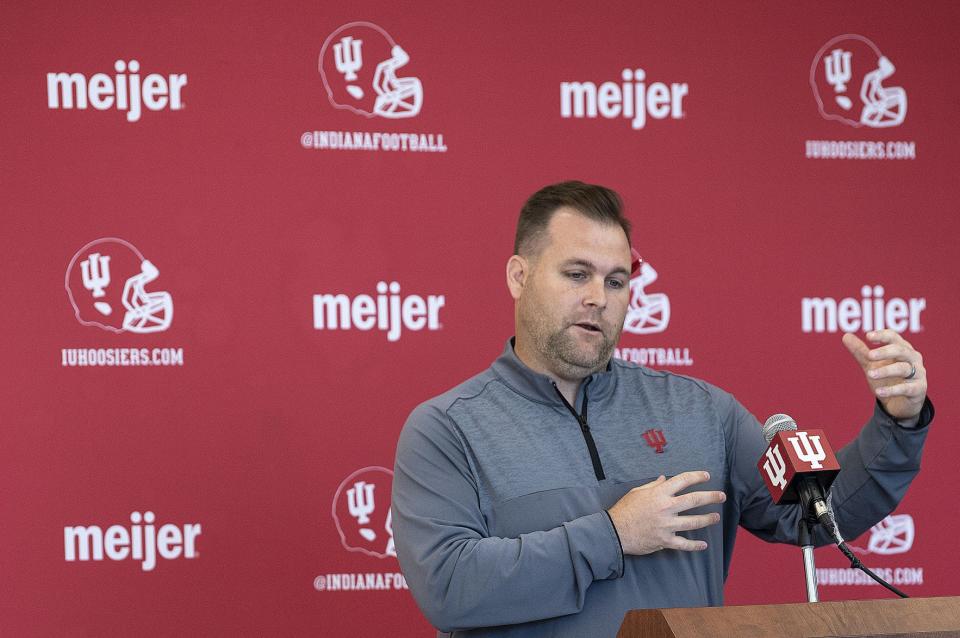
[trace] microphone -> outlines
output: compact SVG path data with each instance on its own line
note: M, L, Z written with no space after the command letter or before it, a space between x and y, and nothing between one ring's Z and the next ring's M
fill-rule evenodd
M851 561L851 567L860 569L874 580L902 598L908 598L906 594L884 580L864 565L845 543L833 521L832 513L824 497L841 468L823 430L799 430L794 420L786 414L776 414L767 419L761 431L769 445L757 464L774 502L780 504L801 502L803 510L803 519L799 527L798 542L803 548L809 602L818 601L813 560L812 525L816 522L822 524L835 541L839 549Z
M794 420L786 414L776 414L767 419L761 431L769 444L757 465L774 502L778 504L801 503L805 517L811 522L819 521L833 537L837 534L825 496L841 468L824 432L820 430L799 430Z

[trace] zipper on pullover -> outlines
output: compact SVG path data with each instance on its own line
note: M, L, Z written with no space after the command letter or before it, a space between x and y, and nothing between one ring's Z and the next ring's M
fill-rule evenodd
M598 481L605 480L605 475L596 445L589 426L587 418L588 399L585 386L582 408L582 412L579 415L574 408L567 400L559 389L556 383L552 381L552 384L563 403L570 412L577 420L582 434L586 443L596 477Z

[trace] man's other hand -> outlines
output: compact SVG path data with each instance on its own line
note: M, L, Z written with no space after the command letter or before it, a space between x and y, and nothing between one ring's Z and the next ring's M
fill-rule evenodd
M704 471L683 472L667 480L663 475L656 480L631 490L608 510L621 542L625 554L642 555L666 549L686 551L701 551L707 548L707 542L684 538L675 532L699 529L720 522L720 515L716 513L680 516L679 513L695 508L724 502L726 497L723 491L696 491L680 495L678 493L692 486L709 480L709 474Z

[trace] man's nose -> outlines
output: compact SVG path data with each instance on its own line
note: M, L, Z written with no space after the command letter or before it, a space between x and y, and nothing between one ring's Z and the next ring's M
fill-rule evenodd
M604 279L601 277L595 277L590 280L589 284L584 287L583 292L583 305L604 309L607 304L607 292Z

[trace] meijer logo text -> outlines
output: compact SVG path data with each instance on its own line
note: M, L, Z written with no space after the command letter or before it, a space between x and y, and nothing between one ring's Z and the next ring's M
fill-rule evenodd
M926 308L926 298L884 298L885 290L881 285L872 286L866 285L861 288L862 299L850 297L838 300L830 297L804 297L801 302L802 331L819 333L850 332L880 330L888 328L900 333L907 332L916 333L921 331L920 315Z
M97 525L64 526L64 556L66 561L102 561L105 557L115 561L130 559L141 561L141 569L146 572L155 569L158 557L168 560L180 558L192 559L197 556L196 541L201 532L201 524L185 524L181 526L168 523L157 528L154 524L157 519L152 511L142 513L135 511L130 514L131 526L127 527L119 524L110 526L105 530Z
M90 106L97 110L107 110L111 108L126 112L127 122L136 122L141 118L142 106L153 112L165 109L180 110L183 106L181 93L187 82L187 74L174 74L164 75L152 73L140 78L140 63L136 60L116 60L114 67L116 74L96 73L88 78L80 73L52 72L47 74L48 109L86 109Z

